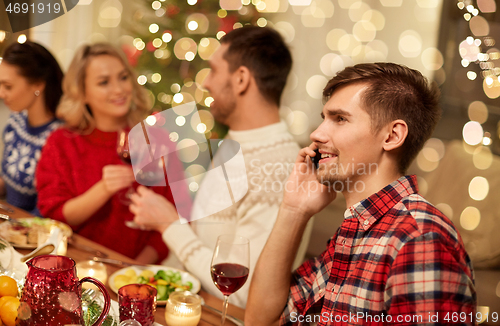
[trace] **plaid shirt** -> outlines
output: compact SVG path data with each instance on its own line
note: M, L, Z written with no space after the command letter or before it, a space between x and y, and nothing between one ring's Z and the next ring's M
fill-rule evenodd
M281 317L280 325L306 325L310 322L315 322L319 325L394 325L449 324L476 325L476 298L472 265L459 234L447 217L419 195L415 176L405 176L346 210L345 219L335 235L328 241L327 248L321 255L306 262L293 273L288 303Z

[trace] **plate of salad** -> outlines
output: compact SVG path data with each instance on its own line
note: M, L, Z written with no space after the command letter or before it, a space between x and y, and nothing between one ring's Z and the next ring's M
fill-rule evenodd
M199 292L201 288L200 281L190 273L177 269L171 267L158 265L136 266L135 265L118 270L109 277L108 281L110 289L117 294L120 287L127 285L137 283L151 285L157 289L157 305L165 305L171 292L178 291L189 291L195 293Z

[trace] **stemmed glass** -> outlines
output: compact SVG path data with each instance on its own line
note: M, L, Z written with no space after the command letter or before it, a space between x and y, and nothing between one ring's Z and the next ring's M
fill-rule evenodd
M117 153L124 164L130 165L132 164L130 155L128 135L128 131L122 129L118 131L117 144ZM120 195L120 199L124 205L129 205L131 202L129 198L134 192L134 188L130 185L125 192Z
M211 275L214 283L224 296L223 312L222 313L221 326L224 325L226 317L228 304L229 295L240 289L245 283L249 274L249 240L241 236L226 234L218 237L211 264Z

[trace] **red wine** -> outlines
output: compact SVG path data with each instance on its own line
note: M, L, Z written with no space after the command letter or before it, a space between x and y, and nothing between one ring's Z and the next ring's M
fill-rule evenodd
M120 158L125 164L129 164L130 165L132 164L131 161L130 155L128 151L122 151L118 153Z
M248 278L249 270L248 268L238 264L227 263L215 264L217 265L212 266L211 273L214 283L225 296L229 295L235 292L242 287Z

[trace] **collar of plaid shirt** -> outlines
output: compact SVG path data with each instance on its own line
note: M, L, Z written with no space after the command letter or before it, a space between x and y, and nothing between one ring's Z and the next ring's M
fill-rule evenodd
M341 226L327 244L327 249L318 257L306 262L294 272L290 292L289 300L281 318L281 325L301 324L306 314L316 314L318 325L341 324L364 324L371 321L369 316L380 318L381 314L395 316L406 315L428 321L433 313L440 314L439 318L446 318L446 313L458 312L475 313L475 295L471 262L465 251L461 238L451 222L445 216L419 195L416 175L402 177L371 196L350 207Z

